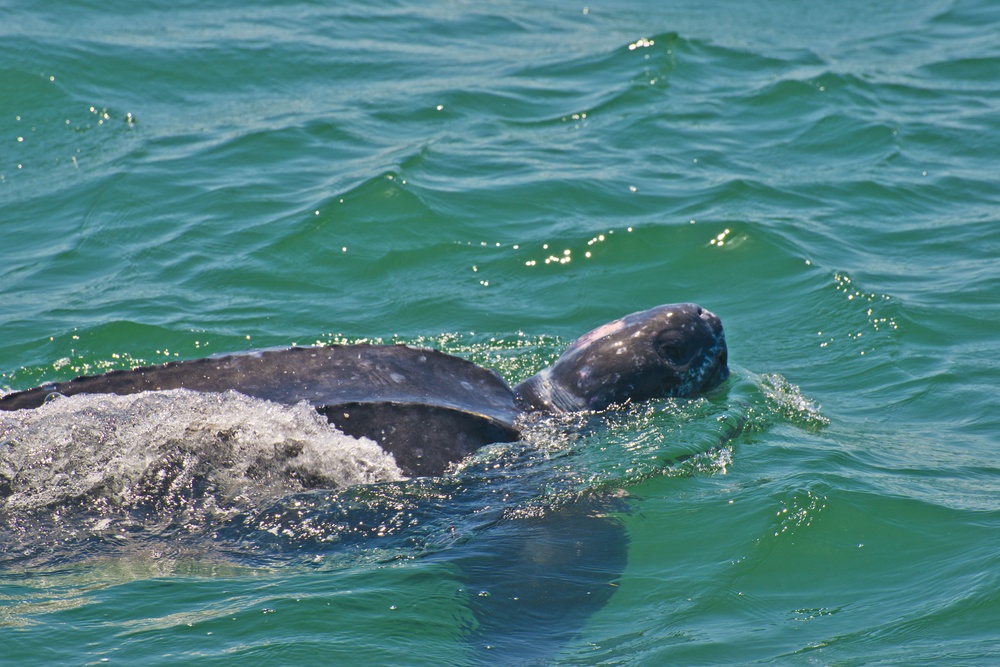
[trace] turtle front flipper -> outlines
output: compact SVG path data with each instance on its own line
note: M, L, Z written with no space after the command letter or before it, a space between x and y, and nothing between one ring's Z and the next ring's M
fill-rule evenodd
M424 476L440 476L453 464L463 459L481 447L492 443L516 441L521 436L513 426L479 414L430 404L379 402L354 402L318 407L317 411L324 415L336 427L348 435L372 439L395 458L397 466L409 477Z

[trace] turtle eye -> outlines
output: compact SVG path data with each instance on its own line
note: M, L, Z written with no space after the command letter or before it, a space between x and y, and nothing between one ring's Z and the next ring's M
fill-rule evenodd
M682 366L687 364L691 360L693 353L690 342L677 332L666 332L658 336L654 344L657 354L669 364L677 366Z

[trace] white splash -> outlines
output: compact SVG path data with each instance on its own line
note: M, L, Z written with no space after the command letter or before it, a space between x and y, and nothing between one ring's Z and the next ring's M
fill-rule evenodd
M349 437L336 429L305 402L290 407L252 398L235 392L209 393L175 390L123 396L109 395L84 395L56 398L38 409L0 413L0 509L9 513L77 503L124 508L140 504L159 506L175 504L197 496L226 506L246 500L252 503L309 488L335 488L404 478L391 455L383 451L373 440Z
M791 383L779 373L766 373L760 376L759 386L763 393L774 405L777 412L793 422L803 426L816 427L822 427L829 424L829 420L820 411L820 407L812 400L803 395L799 387Z

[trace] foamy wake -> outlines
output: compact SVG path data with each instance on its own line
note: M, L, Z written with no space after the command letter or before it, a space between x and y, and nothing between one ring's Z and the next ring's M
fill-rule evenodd
M85 395L57 398L34 410L0 412L0 510L9 514L62 506L91 507L107 510L157 507L206 502L231 507L313 488L335 488L404 478L392 457L371 440L350 437L335 429L309 405L284 406L233 392L209 393L175 390L123 396Z
M804 427L817 428L829 425L829 419L822 414L819 407L815 402L803 395L800 388L796 385L792 384L779 373L767 373L760 376L760 381L759 385L764 394L773 404L775 410L790 421Z

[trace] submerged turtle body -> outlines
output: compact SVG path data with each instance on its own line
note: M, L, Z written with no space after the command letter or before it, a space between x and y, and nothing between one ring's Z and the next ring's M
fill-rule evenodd
M674 304L636 313L602 326L574 341L553 365L512 388L499 375L463 359L437 351L400 345L384 346L365 344L271 350L178 362L79 378L0 396L0 410L35 409L53 395L89 393L131 394L140 392L183 388L208 392L236 391L250 396L285 404L307 401L347 435L369 437L394 456L400 469L409 476L436 475L485 444L518 440L517 416L530 411L554 412L602 409L610 405L665 396L684 396L711 389L728 376L727 353L721 322L716 316L693 304Z

